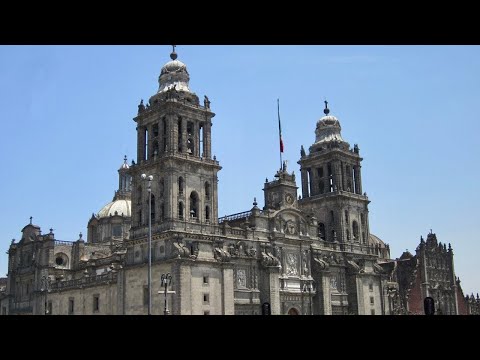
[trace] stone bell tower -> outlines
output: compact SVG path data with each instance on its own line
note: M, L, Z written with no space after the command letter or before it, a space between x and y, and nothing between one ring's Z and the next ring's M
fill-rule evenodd
M212 119L215 115L210 109L210 101L206 95L201 106L198 96L189 89L190 78L185 64L178 60L174 45L169 61L161 69L158 92L149 99L148 104L144 105L143 99L138 107L138 115L133 119L137 124L137 163L130 167L130 173L132 177L132 237L142 237L146 234L149 215L152 220L153 232L177 228L181 228L183 223L188 222L200 224L215 224L218 220L217 173L221 168L211 153L211 135ZM141 174L153 175L153 180L151 184L152 198L151 214L149 214L147 182L141 179Z
M334 242L367 244L369 236L368 207L369 201L365 193L362 194L361 163L362 159L357 144L351 149L349 144L342 138L340 122L335 116L329 115L328 102L325 101L324 116L316 124L316 142L310 147L308 156L302 146L300 159L302 186L302 198L299 202L300 207L309 213L313 213L318 220L318 235L323 241Z

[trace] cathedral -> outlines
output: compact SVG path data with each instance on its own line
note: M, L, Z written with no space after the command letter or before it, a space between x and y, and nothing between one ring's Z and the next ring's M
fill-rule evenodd
M480 298L462 294L459 278L454 273L452 246L438 243L435 233L421 239L414 255L406 252L396 259L391 259L389 246L370 232L368 205L370 201L362 185L362 159L358 145L351 146L342 136L340 121L331 114L326 101L323 116L316 122L314 143L306 150L302 147L300 153L300 189L294 173L283 163L271 180L265 179L263 206L254 199L250 210L218 218L218 173L223 167L211 154L213 113L207 95L202 102L189 86L190 75L174 49L160 73L158 91L145 103L141 100L136 118L137 144L136 161L128 162L126 156L118 171L118 187L112 200L89 218L85 240L82 234L73 242L56 240L53 229L44 234L32 221L24 227L19 242L13 240L9 248L8 275L0 283L1 315L39 314L52 315L167 315L381 315L424 314L424 297L434 298L437 314L479 314Z

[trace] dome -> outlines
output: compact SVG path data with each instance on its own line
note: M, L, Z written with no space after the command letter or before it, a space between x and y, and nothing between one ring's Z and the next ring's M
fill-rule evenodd
M378 245L382 247L385 247L386 245L380 238L375 235L374 235L370 233L369 238L369 244L374 245Z
M339 120L335 116L329 115L330 111L328 108L328 103L329 102L325 101L325 107L324 112L325 116L322 117L317 123L315 132L316 136L315 144L319 144L327 142L334 142L332 141L344 142L344 141L341 135L341 128Z
M189 74L186 65L182 62L177 59L177 55L174 50L170 56L171 60L162 67L161 72L159 79L159 88L158 93L166 92L167 91L172 90L188 92L191 92L189 88Z
M341 128L339 120L334 116L330 115L326 115L320 119L317 123L316 128L316 143L321 143L326 142L337 141L344 142L344 141L341 135Z
M184 72L188 73L186 66L184 63L178 60L172 60L167 63L163 66L161 71L161 75L169 73L173 73Z
M98 215L99 218L103 218L116 215L131 217L131 201L129 200L121 199L123 200L118 199L118 200L113 201L104 206L99 212Z

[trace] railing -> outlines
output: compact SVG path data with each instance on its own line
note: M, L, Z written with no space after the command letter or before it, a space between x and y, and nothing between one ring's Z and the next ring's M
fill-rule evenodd
M65 241L59 240L55 240L54 243L56 245L62 245L73 246L73 242L71 241Z
M328 249L343 251L355 253L359 253L375 255L380 255L380 250L381 248L366 244L362 244L347 242L333 242L321 240L319 242L323 248Z
M63 281L55 282L51 284L51 290L58 290L75 287L86 286L92 284L98 284L103 282L112 281L117 281L117 273L110 272L105 274L83 277L79 279L74 279Z
M251 211L247 211L245 212L239 213L226 216L223 217L218 219L218 223L220 224L224 222L225 221L231 221L248 218L252 213Z

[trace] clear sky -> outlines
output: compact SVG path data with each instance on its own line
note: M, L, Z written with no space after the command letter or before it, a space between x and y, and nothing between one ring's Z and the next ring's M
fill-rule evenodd
M340 120L343 138L352 145L358 143L363 160L362 171L363 188L370 201L370 231L391 245L391 258L397 258L407 249L413 254L420 238L432 229L442 243L451 243L455 254L455 270L465 293L480 292L480 271L477 264L480 251L479 220L480 132L480 46L177 46L178 58L187 65L191 77L190 88L202 99L206 93L216 114L212 129L212 150L223 167L219 174L219 216L250 210L255 196L263 207L263 184L266 178L272 179L279 166L277 104L279 98L286 158L300 185L299 161L301 144L307 149L314 142L316 121L323 116L324 99L328 100L332 114ZM0 195L5 203L0 219L0 276L6 276L8 260L7 251L13 237L18 240L31 215L45 234L51 226L58 240L76 241L80 231L86 236L88 218L111 200L118 185L117 171L125 154L130 160L136 157L135 117L140 99L147 99L157 91L160 69L169 60L170 46L98 46L0 46L0 152L3 162Z

